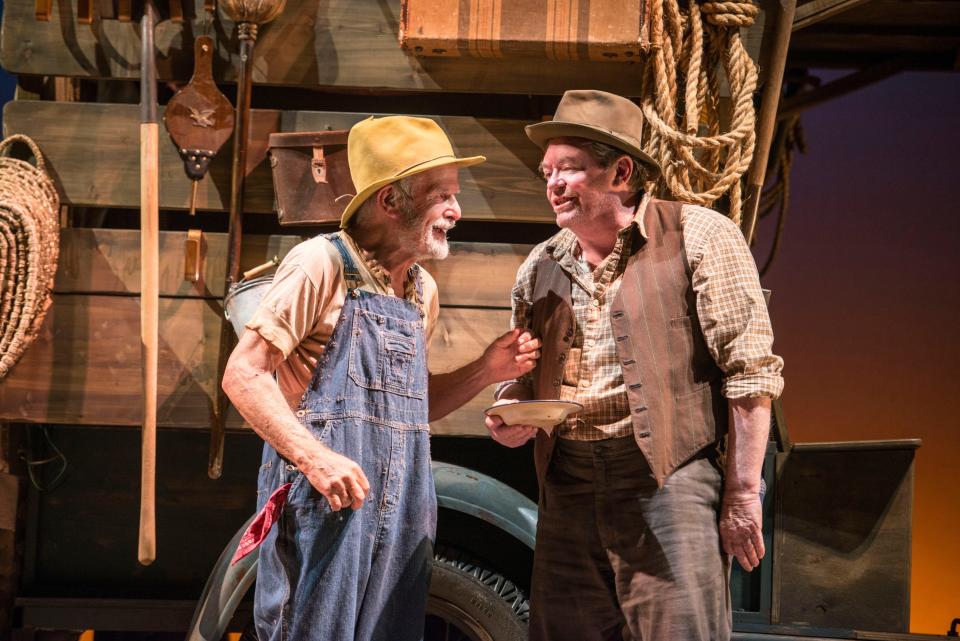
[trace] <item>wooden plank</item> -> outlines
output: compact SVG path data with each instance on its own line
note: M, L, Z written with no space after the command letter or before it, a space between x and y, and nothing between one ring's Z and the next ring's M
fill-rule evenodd
M137 208L139 203L138 110L136 105L13 101L4 108L4 132L25 133L38 142L63 193L63 204L100 207ZM488 162L461 171L461 206L466 220L485 220L553 222L554 218L544 194L544 185L535 172L542 152L525 137L521 120L439 117L438 121L448 132L458 155L486 155ZM265 160L267 134L277 131L313 131L348 128L368 114L295 111L254 110L251 127L254 143L247 155L253 168L246 182L244 212L273 214L274 196L269 162ZM188 209L191 186L174 145L164 141L160 148L160 207L164 209ZM197 209L224 211L230 202L230 151L224 148L211 164L209 176L199 184Z
M907 31L916 28L933 28L960 24L960 3L940 0L911 0L908 4L898 0L871 0L830 18L830 25L850 24L868 28L872 26L897 26Z
M139 294L139 231L131 230L66 228L61 230L61 249L54 292L62 294ZM469 243L453 242L449 258L443 261L429 261L423 264L438 283L442 305L496 308L509 308L511 290L518 267L531 249L530 245L490 243ZM204 234L205 250L201 279L196 283L189 283L182 278L186 232L160 232L160 292L162 296L183 296L222 298L227 234L219 233ZM281 258L301 239L297 235L245 236L241 266L245 270L265 262L275 255Z
M417 58L404 53L397 42L400 0L289 0L277 21L261 27L252 65L254 83L311 87L374 88L398 90L558 94L571 87L588 86L627 95L637 95L640 87L640 65L628 62L553 61L549 64L517 64L516 60L456 58ZM23 2L11 2L4 10L0 63L9 72L19 74L135 79L139 77L139 40L136 31L117 21L96 19L90 27L78 27L71 3L59 2L49 23L34 20L33 7ZM202 32L203 0L195 0L197 20L178 24L166 19L156 26L157 68L159 79L185 81L191 76L189 34ZM220 12L214 28L217 40L214 75L217 82L234 82L238 53L235 46L235 28Z
M793 31L799 30L855 8L869 0L813 0L797 6L793 24Z
M19 421L116 425L140 425L142 411L140 374L139 309L138 298L133 296L92 296L56 295L39 337L0 386L0 406L3 418ZM163 298L160 302L158 392L158 424L165 426L207 426L215 375L220 316L219 305L200 299ZM234 415L231 425L239 426L239 420Z
M935 29L923 34L916 29L900 28L865 30L854 26L832 27L826 23L796 32L792 37L791 52L805 53L810 51L829 52L846 57L861 53L882 53L890 55L912 56L938 52L952 56L960 44L960 32L947 29Z
M436 372L448 372L478 357L494 338L510 328L510 313L506 310L483 310L464 308L442 308L439 323L433 335L429 359L430 370ZM431 433L441 435L488 435L483 420L483 409L492 405L494 386L490 386L461 408L442 419L431 424Z
M138 294L140 289L139 232L134 230L63 228L60 233L61 247L54 289L56 293L67 294ZM204 243L203 258L200 280L196 283L185 282L183 274L186 232L160 232L160 295L165 296L182 296L222 298L224 293L224 276L226 249L226 233L208 233L203 236ZM274 256L283 257L301 238L297 236L245 236L241 264L243 270L262 264Z
M28 422L103 425L139 425L141 419L140 386L139 306L136 296L71 295L58 293L37 339L8 377L0 385L0 419ZM216 383L215 377L221 306L206 299L164 297L160 305L160 341L158 389L158 426L202 428L209 427L209 414ZM462 308L443 308L430 353L430 368L439 372L450 370L479 355L487 344L509 326L509 311ZM437 434L485 434L480 411L490 404L493 390L486 390L467 406L436 424ZM239 417L232 409L227 425L233 429L243 426Z
M437 282L442 306L465 306L499 308L509 308L511 291L520 265L532 249L533 245L494 243L467 243L455 242L450 244L451 249L449 257L443 261L428 261L423 264Z

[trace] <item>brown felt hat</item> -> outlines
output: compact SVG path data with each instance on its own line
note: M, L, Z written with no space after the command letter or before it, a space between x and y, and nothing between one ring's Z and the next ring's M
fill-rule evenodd
M641 148L641 142L644 123L643 110L629 99L611 93L595 90L569 90L564 93L552 120L526 126L525 131L529 138L542 149L546 148L550 139L564 137L577 137L608 144L640 160L651 170L656 173L660 172L659 164Z

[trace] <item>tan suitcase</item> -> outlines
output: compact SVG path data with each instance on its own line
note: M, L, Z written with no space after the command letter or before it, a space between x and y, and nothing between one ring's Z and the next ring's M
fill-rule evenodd
M649 9L651 0L401 0L400 41L403 48L417 56L462 56L484 58L514 58L531 57L555 60L596 60L631 61L650 49Z

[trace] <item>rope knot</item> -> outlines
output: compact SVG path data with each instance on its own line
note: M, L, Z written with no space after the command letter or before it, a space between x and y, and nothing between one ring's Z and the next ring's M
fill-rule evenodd
M700 5L700 9L705 15L706 21L713 25L731 27L748 27L752 26L759 11L759 6L751 2L721 1L719 2L705 2Z

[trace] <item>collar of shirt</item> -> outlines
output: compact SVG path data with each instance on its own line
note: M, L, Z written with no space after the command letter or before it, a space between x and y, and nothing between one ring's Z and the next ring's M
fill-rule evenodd
M355 260L359 259L365 267L378 286L389 295L395 296L396 294L392 285L392 279L389 273L375 257L372 253L360 247L346 231L341 231L341 236L346 242L347 246ZM419 304L416 294L416 279L419 265L415 264L408 270L404 285L404 299Z
M573 277L576 282L588 292L593 292L595 288L605 288L619 273L619 267L625 249L629 247L634 229L643 239L647 238L643 220L645 211L650 201L650 195L645 193L636 209L634 217L630 224L618 231L615 245L612 252L591 273L585 261L581 260L581 249L575 233L564 228L545 249L548 255Z

